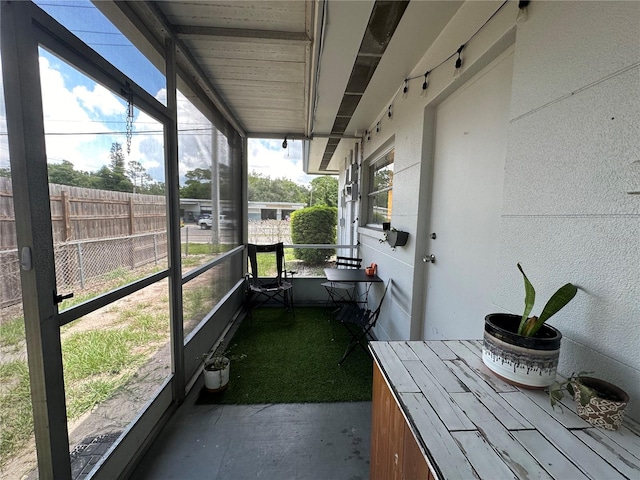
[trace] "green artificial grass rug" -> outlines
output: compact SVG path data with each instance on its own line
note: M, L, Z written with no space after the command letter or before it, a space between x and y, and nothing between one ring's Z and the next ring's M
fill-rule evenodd
M196 403L248 404L361 401L370 401L372 388L372 360L368 353L358 347L348 356L341 366L337 365L349 342L350 337L344 326L335 321L331 308L302 308L295 309L295 317L281 308L261 308L254 311L251 318L245 319L229 343L231 356L238 359L232 359L229 384L225 391L213 394L203 389Z

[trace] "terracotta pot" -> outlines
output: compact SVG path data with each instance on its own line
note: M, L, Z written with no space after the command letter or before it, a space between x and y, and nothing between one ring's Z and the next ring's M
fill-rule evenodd
M549 386L555 382L562 333L545 323L534 337L526 337L516 334L522 316L499 313L486 315L485 320L483 354L483 363L495 374L509 383L528 388L543 388Z
M594 426L608 430L617 430L622 423L629 400L629 396L625 391L610 383L596 378L588 377L581 377L571 382L574 386L574 399L578 415ZM590 398L588 402L584 407L581 402L581 391L576 385L577 382L596 391L598 395Z

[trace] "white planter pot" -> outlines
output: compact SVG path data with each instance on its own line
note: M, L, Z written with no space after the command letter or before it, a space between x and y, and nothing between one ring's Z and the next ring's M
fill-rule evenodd
M223 369L209 370L205 368L204 373L204 384L206 389L211 392L218 392L223 390L226 388L229 381L230 369L230 361Z
M560 332L545 323L537 335L533 337L523 337L514 332L520 320L519 316L507 314L489 314L485 319L485 327L482 359L485 365L498 376L509 383L528 388L544 388L554 383L559 356L560 344L562 336Z

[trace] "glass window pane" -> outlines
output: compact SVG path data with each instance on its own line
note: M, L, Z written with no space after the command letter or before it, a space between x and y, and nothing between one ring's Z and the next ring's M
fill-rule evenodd
M179 92L178 97L178 126L180 189L180 211L184 225L182 232L183 254L187 256L200 255L202 263L238 245L242 228L239 204L240 196L240 174L239 149L232 141L214 127L204 114ZM194 266L194 258L185 262Z
M70 446L72 466L85 461L89 449L95 448L95 443L107 447L118 438L152 398L171 372L171 350L170 346L168 281L163 280L62 327L61 338ZM94 453L105 454L104 448Z
M372 177L371 186L371 191L376 192L385 189L392 188L393 184L393 170L394 150L386 154L380 161L376 162L374 166L371 170Z
M376 224L380 224L391 221L391 211L390 207L391 203L391 191L375 194L369 197L370 207L372 210L372 215L370 223Z
M230 258L217 265L183 285L183 315L184 335L187 336L230 290L242 274L240 270L240 265L236 258Z
M164 74L155 67L89 0L35 0L36 4L89 46L148 92L159 101L166 105L166 83Z
M57 285L58 293L74 292L74 298L60 305L61 310L168 267L166 224L167 207L164 184L164 165L163 126L144 113L134 108L128 118L129 110L125 101L63 61L41 49L40 61L45 129ZM128 119L133 133L129 137L126 133Z
M228 137L219 133L218 175L220 204L220 226L224 242L235 247L241 243L241 233L244 226L240 223L241 215L240 201L241 197L241 146L239 136L235 133Z
M369 168L369 185L370 185L368 197L368 224L379 225L385 222L391 222L392 204L392 196L394 165L394 150L393 149L371 164Z
M37 462L33 431L34 427L25 339L25 328L22 307L22 294L18 256L8 140L3 79L0 74L0 266L0 345L0 478L38 478Z

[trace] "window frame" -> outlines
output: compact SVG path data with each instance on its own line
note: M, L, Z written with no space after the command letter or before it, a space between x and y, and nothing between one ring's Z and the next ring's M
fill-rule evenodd
M375 186L374 178L377 171L381 170L390 165L394 166L395 160L395 143L392 143L374 155L372 160L367 163L366 171L367 185L366 196L367 200L366 205L366 221L365 225L370 228L382 229L382 223L378 223L374 221L373 210L373 198L382 193L393 191L393 176L391 179L391 185L380 189L374 190ZM388 216L389 221L393 212L389 211ZM391 161L388 160L391 153Z

